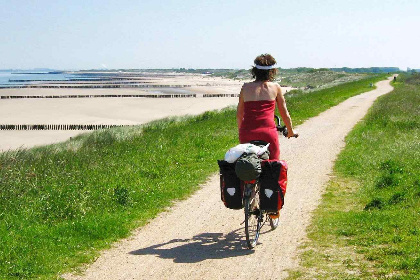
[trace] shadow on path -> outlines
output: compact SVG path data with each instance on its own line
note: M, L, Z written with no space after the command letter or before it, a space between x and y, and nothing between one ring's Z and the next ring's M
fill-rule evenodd
M205 233L197 235L189 239L174 239L167 242L140 249L130 252L133 255L157 255L161 258L168 259L172 259L176 263L196 263L208 259L220 259L240 256L252 254L254 252L245 248L242 235L238 234L238 231L243 229L238 229L226 235L222 233Z

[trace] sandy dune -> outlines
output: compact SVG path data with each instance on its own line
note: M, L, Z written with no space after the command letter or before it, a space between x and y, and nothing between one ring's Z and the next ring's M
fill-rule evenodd
M282 279L288 274L286 270L298 266L297 253L298 247L305 238L305 230L310 221L311 213L318 204L325 184L328 180L335 158L344 145L344 137L363 116L376 98L392 90L388 80L377 83L377 89L352 98L309 120L297 128L301 135L298 139L281 139L281 158L287 160L289 167L289 182L286 203L281 215L279 229L268 232L269 226L265 226L255 251L245 250L243 225L243 212L225 209L220 199L217 175L212 176L207 183L189 199L178 203L168 212L162 214L143 228L136 230L131 237L118 243L111 249L103 252L96 262L89 267L83 276L66 275L66 279L245 279Z

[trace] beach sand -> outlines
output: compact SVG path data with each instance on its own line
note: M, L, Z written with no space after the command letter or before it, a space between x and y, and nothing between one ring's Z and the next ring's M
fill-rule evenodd
M239 94L242 84L248 81L241 81L210 77L205 75L181 74L173 75L157 75L149 78L148 82L156 86L152 88L117 88L113 89L85 88L38 88L0 89L0 96L17 96L104 95L160 94L187 94L192 93L196 94L197 98L133 98L129 97L87 98L36 98L14 99L0 99L0 124L96 124L137 125L172 116L195 115L211 110L218 110L230 106L237 106L238 97L209 97L203 98L203 94ZM27 148L65 141L74 136L88 131L62 131L58 130L44 131L39 130L27 131L12 131L0 130L0 152L20 148ZM169 87L160 88L161 85L178 86L182 85L188 87L174 88ZM284 88L283 93L291 89Z
M155 120L173 116L196 115L211 110L216 110L237 105L238 97L203 98L201 94L226 94L239 93L241 86L243 82L217 78L210 78L200 75L177 75L173 77L155 77L152 82L156 85L186 85L190 87L176 88L157 88L138 89L134 88L100 89L27 88L17 89L0 89L0 96L17 95L65 95L150 94L160 93L164 94L197 93L197 98L78 98L74 99L62 98L0 99L0 124L119 124L130 125L143 124ZM86 131L12 131L0 130L0 151L21 148L29 148L35 146L61 142Z

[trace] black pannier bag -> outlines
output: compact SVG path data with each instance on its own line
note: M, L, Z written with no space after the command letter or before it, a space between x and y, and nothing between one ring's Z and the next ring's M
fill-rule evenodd
M220 173L220 181L221 199L226 207L232 209L243 209L243 184L237 176L235 172L235 163L230 163L226 161L222 160L218 160L218 162Z
M260 183L260 208L269 212L277 212L283 207L284 203L284 196L286 192L287 182L287 164L285 161L273 160L263 160L262 163L262 170L259 181Z

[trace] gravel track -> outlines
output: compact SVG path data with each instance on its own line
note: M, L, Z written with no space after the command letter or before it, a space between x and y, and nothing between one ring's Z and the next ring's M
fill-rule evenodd
M344 138L353 127L365 114L376 98L391 91L390 80L377 82L377 89L355 96L309 120L297 128L301 136L296 139L281 139L281 158L289 163L289 183L284 207L281 213L279 228L274 231L269 231L269 225L264 226L256 250L246 249L243 225L243 211L225 209L220 199L218 175L211 176L206 184L187 200L178 202L167 212L163 213L144 227L134 231L131 237L117 243L110 249L102 252L101 256L87 268L83 275L63 275L67 279L236 279L281 279L287 276L287 270L298 266L298 248L306 238L306 229L311 219L311 213L318 205L325 185L328 181L337 155L344 146Z

